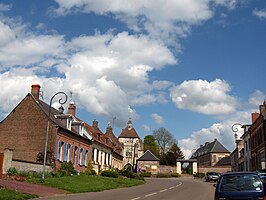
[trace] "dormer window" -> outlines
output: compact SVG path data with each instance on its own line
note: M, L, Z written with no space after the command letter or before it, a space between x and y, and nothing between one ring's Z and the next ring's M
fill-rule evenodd
M98 136L98 140L100 140L100 138L101 134L99 132Z
M71 130L72 122L72 120L71 119L67 119L67 129L70 130Z

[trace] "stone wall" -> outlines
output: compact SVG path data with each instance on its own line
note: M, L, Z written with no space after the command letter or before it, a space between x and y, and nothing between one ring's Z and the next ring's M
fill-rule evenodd
M17 161L12 161L12 167L16 168L16 170L21 171L27 171L27 172L31 171L38 172L42 172L43 170L43 165L41 164L28 163ZM49 172L53 171L52 167L46 165L45 172Z
M168 173L172 172L173 173L177 173L177 167L176 166L160 165L159 168L159 172L162 173Z

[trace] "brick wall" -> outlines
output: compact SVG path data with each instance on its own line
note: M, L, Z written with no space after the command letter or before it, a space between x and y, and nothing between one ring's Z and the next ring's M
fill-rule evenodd
M27 95L18 105L8 116L0 125L0 152L7 148L8 149L13 149L13 159L23 161L32 162L36 162L37 156L39 152L44 152L45 139L46 135L47 122L47 118L42 111L40 107L38 107L31 95ZM50 127L48 146L48 151L54 152L55 136L55 128L52 123Z

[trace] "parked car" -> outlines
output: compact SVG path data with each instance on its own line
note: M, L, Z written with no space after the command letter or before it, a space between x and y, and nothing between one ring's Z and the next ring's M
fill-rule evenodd
M265 183L266 179L266 173L261 171L259 171L255 172L259 175L260 179L264 181Z
M220 175L220 173L214 172L207 172L205 176L205 181L208 182L214 181L215 183L217 181Z
M257 173L253 172L236 172L234 173L230 173L222 174L219 178L217 184L213 184L216 186L215 193L215 200L232 200L230 199L239 200L246 200L244 199L253 200L262 200L266 199L266 195L264 198L264 187L260 178Z

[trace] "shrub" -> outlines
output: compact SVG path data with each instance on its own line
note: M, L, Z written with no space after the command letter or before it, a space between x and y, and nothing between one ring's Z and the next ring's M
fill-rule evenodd
M101 172L101 176L110 177L114 178L118 178L119 175L118 172L110 170L106 170Z
M137 173L126 170L125 170L121 172L121 175L126 177L129 178L136 178L137 177Z
M91 159L88 163L87 170L86 168L85 174L88 175L96 175L97 174L95 170L94 171L91 161Z
M203 173L198 172L196 173L195 173L192 175L196 178L202 178L206 175Z
M63 175L75 175L76 173L76 172L73 166L72 162L63 162L61 165L61 167L59 171L57 171Z
M142 177L151 177L151 172L141 172L140 175Z
M8 175L12 176L17 174L19 172L15 169L17 168L12 167L8 169Z

